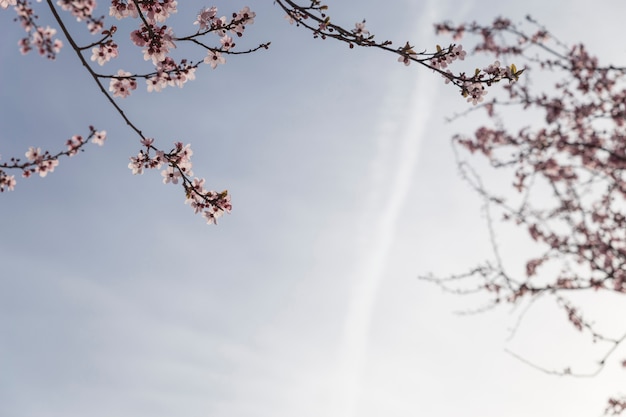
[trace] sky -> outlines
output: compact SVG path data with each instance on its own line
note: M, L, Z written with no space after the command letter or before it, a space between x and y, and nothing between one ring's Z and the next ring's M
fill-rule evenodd
M15 190L0 194L0 417L222 417L533 416L600 416L608 396L624 391L626 374L614 365L594 379L561 378L542 373L507 354L508 349L545 366L593 365L595 348L571 331L560 312L540 300L525 316L512 340L510 336L521 310L509 307L476 315L454 314L480 305L481 300L446 295L417 276L461 272L492 255L480 198L459 178L449 138L456 132L471 132L485 121L477 116L448 123L445 119L469 105L437 76L414 65L406 67L387 54L317 39L287 22L273 1L250 4L258 18L239 43L242 48L271 40L270 50L232 58L219 69L201 68L194 83L157 94L139 91L119 103L142 130L166 149L174 140L192 144L194 171L216 190L229 189L234 211L210 227L185 204L182 188L163 184L157 171L134 177L126 165L141 147L132 131L123 124L67 47L53 63L33 54L21 56L16 41L22 36L10 10L0 11L3 40L0 46L0 153L2 160L23 155L30 145L58 150L72 134L86 134L89 124L109 132L105 147L90 145L78 157L62 159L55 172L44 178L19 179ZM622 1L572 2L421 1L405 0L390 2L327 0L332 21L348 26L364 19L377 40L409 41L422 51L452 40L433 35L432 24L442 20L487 22L499 14L520 22L529 13L568 43L583 41L605 61L623 64L626 47L613 41L626 11ZM503 229L497 237L512 263L523 261L533 250L516 233ZM104 68L131 68L141 55L128 47L128 55ZM191 22L200 5L181 5L176 22ZM234 0L216 3L224 14L247 4ZM614 312L621 300L604 300L605 312ZM609 314L608 328L619 327L614 314ZM41 8L41 21L51 17Z

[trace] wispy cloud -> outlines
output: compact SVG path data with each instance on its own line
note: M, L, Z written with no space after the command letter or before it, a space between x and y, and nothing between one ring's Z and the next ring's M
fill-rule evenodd
M357 267L352 295L345 320L345 331L340 353L340 363L335 380L336 399L331 415L350 417L358 415L357 405L361 389L360 377L367 354L367 342L378 290L384 277L384 273L398 224L397 223L412 183L422 141L426 134L425 128L431 115L430 100L436 96L437 84L432 82L433 75L418 70L414 85L401 85L396 82L381 106L382 112L379 128L378 141L379 154L372 165L370 195L360 225L363 244L359 256L361 263ZM420 12L421 17L415 38L425 45L431 38L431 24L435 19L435 6L429 1ZM409 95L404 101L402 96L408 91Z

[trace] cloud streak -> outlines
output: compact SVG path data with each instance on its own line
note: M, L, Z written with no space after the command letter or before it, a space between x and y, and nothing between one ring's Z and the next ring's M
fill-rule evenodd
M381 118L377 142L379 153L373 164L370 181L372 185L366 211L363 215L360 227L365 241L360 250L359 258L363 260L357 268L356 277L345 321L345 331L339 357L339 365L334 379L336 400L331 415L339 417L351 417L359 415L358 404L361 391L361 376L367 355L368 338L376 302L376 295L384 277L384 273L397 228L399 218L409 192L420 152L421 143L426 133L425 129L431 114L430 101L435 97L438 85L432 82L433 75L420 71L414 85L409 88L394 82L396 91L392 90L387 96L382 106L384 113ZM435 21L435 8L432 2L428 2L420 13L421 17L418 27L422 28L415 37L425 43L432 39L429 22ZM408 88L409 94L408 100L401 100L401 96ZM391 152L391 158L386 157Z

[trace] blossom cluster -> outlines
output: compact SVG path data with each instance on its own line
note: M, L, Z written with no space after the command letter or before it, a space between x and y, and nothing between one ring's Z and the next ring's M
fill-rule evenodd
M446 83L451 83L459 88L463 96L471 103L475 105L483 101L487 92L486 88L503 79L516 82L523 71L511 71L505 67L495 73L477 69L473 74L468 76L465 72L454 73L448 68L455 60L463 61L467 53L462 45L452 44L446 48L436 45L436 52L428 52L416 53L408 41L403 47L393 49L391 41L376 42L374 37L366 27L366 21L356 22L353 30L347 30L333 23L327 13L328 7L317 0L312 0L310 7L302 7L291 0L276 0L276 2L286 13L285 17L290 23L307 28L312 32L314 37L324 39L331 38L347 43L351 49L356 45L377 48L398 55L397 61L409 66L413 61L441 74L444 78Z
M10 6L14 6L17 4L17 0L0 0L0 8L5 9L6 9Z
M44 151L39 147L31 146L25 153L26 161L13 157L7 162L0 162L0 193L6 190L13 191L16 184L15 176L6 174L6 170L11 169L17 169L22 171L22 177L27 178L35 174L44 177L53 172L58 165L60 156L67 156L71 157L77 154L82 149L84 145L90 141L95 144L102 146L106 139L106 131L97 131L90 125L90 133L88 137L84 138L80 135L75 135L66 141L66 150L53 154L49 151Z
M104 17L95 17L93 14L96 8L97 4L96 0L58 0L57 3L63 10L71 13L75 17L77 21L86 21L88 29L91 34L97 34L102 30L104 22Z
M466 35L474 35L479 39L472 51L484 53L498 59L481 71L487 85L506 79L515 81L521 73L514 65L502 66L499 59L525 59L527 67L546 80L558 80L551 86L534 92L531 83L509 83L504 89L507 97L482 103L491 123L478 127L472 135L456 135L453 142L472 155L481 155L497 173L498 178L510 176L514 191L504 198L495 195L464 159L458 161L463 178L484 198L488 213L498 213L504 221L514 224L536 245L537 253L525 261L517 271L505 263L493 236L494 217L489 219L496 262L487 262L465 273L447 277L424 277L449 291L459 294L485 293L489 300L486 308L505 303L518 304L526 301L529 307L539 296L552 297L564 312L566 319L577 331L586 332L594 342L605 345L605 354L596 361L598 373L608 362L608 358L626 340L626 336L612 336L596 330L598 326L568 300L569 294L584 292L595 294L626 294L626 112L626 68L604 66L582 44L569 46L551 37L545 29L528 17L535 30L528 32L521 29L507 19L499 18L487 26L473 23L456 26L448 23L437 25L437 32L452 33L456 41ZM513 130L504 121L504 116L515 110L533 110L537 116L532 123ZM610 398L605 413L618 416L626 410L626 398ZM475 85L467 87L468 100L481 101L483 95ZM569 367L560 371L534 366L552 374L569 375L588 375L573 372Z
M168 86L177 86L181 88L187 82L195 79L196 66L193 66L184 59L178 65L171 57L166 57L163 61L159 62L156 67L156 74L146 79L147 87L147 91L150 92L154 91L159 92L164 88Z
M138 29L131 32L130 37L133 44L142 48L144 60L151 60L155 67L155 72L148 74L134 74L121 70L111 78L109 89L116 97L127 97L136 87L136 78L145 78L148 92L159 91L168 86L182 87L187 82L195 79L195 71L200 62L204 62L214 69L226 62L224 55L230 53L235 44L229 33L239 37L243 36L246 26L254 23L255 14L247 5L229 19L225 16L218 17L216 6L201 9L194 23L199 27L197 33L184 37L176 37L171 27L163 24L170 15L177 12L177 1L151 2L139 2L139 10L133 2L123 2L114 0L110 8L110 15L118 19L144 17L143 22ZM178 63L168 55L176 46L176 42L190 41L207 49L207 53L204 59L195 64L184 59ZM91 60L102 65L118 55L117 45L110 38L93 47ZM219 47L208 47L196 39L209 33L213 33L219 36Z
M15 20L19 22L24 30L27 34L27 36L19 40L18 45L22 54L25 54L36 48L40 55L45 56L49 59L55 59L57 54L61 49L63 44L60 40L55 38L56 33L56 29L47 26L43 27L37 24L37 16L27 0L0 0L0 8L5 9L12 5L17 15Z
M99 44L92 49L92 54L91 61L97 61L99 65L103 65L107 62L114 58L116 58L119 54L118 50L118 46L112 39L108 39L108 40Z
M456 60L464 60L466 53L463 49L462 45L451 45L448 49L448 51L444 51L438 44L437 46L437 53L430 59L431 65L436 68L443 69L447 68L450 64Z
M111 0L108 14L118 20L128 18L140 20L139 28L130 32L130 39L133 44L142 48L144 60L152 61L155 68L154 72L142 74L120 70L115 74L100 76L112 79L108 89L117 97L128 97L136 87L136 78L145 78L148 91L160 91L165 87L175 85L181 87L187 82L195 78L193 73L202 61L214 69L226 62L224 54L232 53L235 44L231 35L242 37L247 26L253 24L256 14L246 6L228 18L225 16L217 17L217 7L206 7L200 10L194 23L199 26L198 32L188 36L176 37L172 27L165 24L167 19L178 11L178 2L173 0L135 1ZM29 0L0 0L0 8L5 9L13 5L19 21L28 35L19 41L20 50L25 54L34 49L47 58L54 59L63 46L62 42L55 38L57 30L48 26L39 26L36 22L37 17ZM100 40L89 46L91 53L90 59L102 66L120 55L118 44L113 38L117 28L113 25L110 30L101 30L104 26L104 17L95 18L96 0L58 0L57 4L79 21L85 21L91 34L96 34L101 31L105 36ZM191 42L206 49L206 54L203 59L194 63L184 58L178 64L170 55L177 42ZM211 32L219 36L219 46L211 47L197 39ZM262 44L257 48L239 53L249 53L261 48L267 48L268 44Z
M142 49L143 60L150 61L154 66L154 71L145 73L133 72L121 69L111 74L102 74L93 69L89 61L103 67L121 55L118 39L119 34L116 25L104 30L105 17L96 17L96 0L57 0L56 5L76 19L86 23L88 31L94 35L101 34L101 39L84 46L79 46L52 4L48 3L58 24L66 35L72 48L80 57L92 76L112 103L114 98L126 98L137 88L139 79L145 79L148 92L158 92L169 86L181 86L194 79L197 68L204 63L214 69L226 63L226 54L244 54L268 47L267 43L246 51L235 51L234 37L242 37L247 27L255 22L256 14L247 6L227 16L218 16L218 7L204 7L198 13L194 23L199 29L186 36L176 36L173 27L167 24L167 20L178 11L178 2L174 0L111 0L108 10L109 16L116 19L135 19L138 23L137 29L129 31L129 38L132 44ZM226 191L218 193L204 188L204 179L192 178L190 157L192 153L190 147L177 143L172 151L167 153L154 147L151 139L146 139L141 132L126 116L119 105L113 104L130 127L138 133L145 148L137 157L133 157L129 166L135 174L142 173L144 168L163 168L162 173L164 183L182 184L186 194L186 203L190 204L196 213L202 213L209 223L215 223L220 216L231 209L230 197ZM98 132L93 129L86 139L79 135L72 136L66 143L66 150L54 154L32 146L26 154L26 162L14 157L8 162L0 164L0 191L13 190L16 183L15 176L7 173L9 169L22 170L22 176L27 177L34 173L45 176L56 168L60 156L75 156L88 141L101 145L105 138L105 131ZM17 14L16 21L20 22L28 36L18 42L23 54L35 49L50 59L54 59L63 45L55 36L57 32L53 27L37 25L37 18L30 0L0 0L0 8L6 9L12 6ZM171 55L180 42L190 43L206 50L200 60L192 61L185 58L176 61ZM210 46L202 39L211 33L217 36L216 46ZM103 85L104 81L108 82L108 91Z
M193 24L198 27L196 32L186 36L177 35L167 19L178 12L178 0L111 0L108 10L109 16L116 19L135 19L138 27L128 33L131 43L141 49L144 61L151 61L155 71L141 73L119 69L114 73L102 74L94 70L90 61L101 66L109 64L122 54L116 25L103 30L105 17L95 17L96 0L57 0L56 4L77 20L85 22L90 33L103 35L98 41L80 47L51 3L47 3L69 42L103 92L124 120L140 137L145 150L131 160L130 168L137 174L148 168L160 168L164 163L163 180L168 183L182 183L187 195L187 201L195 210L214 222L221 213L230 209L227 193L217 193L202 189L203 181L192 179L191 163L188 157L180 157L191 151L187 147L167 152L161 151L148 144L140 129L132 123L114 99L129 97L138 86L138 79L145 79L148 92L158 92L169 86L183 87L187 82L195 79L197 68L203 63L214 69L226 63L226 55L250 53L269 46L269 42L247 51L236 51L233 38L243 37L247 27L255 22L256 14L247 6L227 16L219 16L217 7L204 7L197 14ZM415 62L443 75L446 81L459 87L466 98L474 104L481 102L486 92L485 87L503 78L512 79L520 74L502 69L497 72L479 72L469 77L462 73L454 75L447 67L457 60L463 60L466 53L461 45L450 45L447 49L438 47L435 53L416 53L408 43L402 48L391 48L391 41L377 42L364 21L356 22L353 29L346 29L332 23L326 13L327 7L318 0L310 0L310 6L301 6L290 0L276 0L277 4L287 12L287 18L292 22L310 29L316 37L331 38L348 43L352 49L355 45L378 48L397 55L399 61L406 65ZM23 53L35 48L42 54L52 59L60 50L63 44L55 37L56 29L39 26L29 0L0 0L0 7L5 9L13 5L19 21L29 35L19 42ZM53 156L48 153L39 154L35 148L29 155L35 159L29 161L33 170L41 175L53 171L59 155L74 156L85 142L80 136L74 136L67 142L68 150ZM187 59L175 60L171 55L183 41L202 48L206 51L201 59L193 61ZM3 188L12 189L15 183L2 171ZM216 35L220 41L210 47L203 39L208 34ZM15 163L0 167L5 169L21 167ZM95 144L99 141L98 135L94 130L91 135ZM108 81L108 89L102 84Z
M191 157L193 153L189 144L185 145L181 142L176 142L173 149L166 153L153 147L154 139L145 137L141 142L144 147L135 157L131 157L128 167L135 174L142 174L145 169L162 169L161 174L164 184L175 184L182 183L185 190L186 198L185 203L190 205L196 214L201 213L206 220L208 224L217 224L217 219L225 213L229 213L232 208L229 195L227 191L218 192L210 190L204 188L205 179L196 178L190 179L193 175Z
M123 70L118 70L117 77L111 78L109 87L109 91L112 92L114 97L124 98L130 95L132 90L134 90L138 87L135 79L130 72L127 72Z

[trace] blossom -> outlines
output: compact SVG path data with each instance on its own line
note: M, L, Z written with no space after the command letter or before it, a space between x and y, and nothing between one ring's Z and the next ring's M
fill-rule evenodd
M221 36L220 42L222 45L222 49L225 51L227 51L231 49L234 45L232 38L229 36L223 36L222 38Z
M143 152L140 152L137 157L130 157L130 161L132 161L128 164L128 168L132 170L133 175L142 174L143 174L144 155Z
M103 146L106 139L106 131L102 130L104 131L95 132L92 141L93 143L99 145L99 146Z
M46 159L48 160L43 160L37 164L35 171L39 173L40 177L46 177L49 172L53 172L55 168L59 164L58 160L54 159Z
M500 62L496 60L493 64L491 64L487 67L483 69L487 74L494 75L492 74L497 74L500 72L500 68L501 66Z
M38 27L31 33L29 38L24 38L18 42L21 48L21 52L24 54L30 51L35 45L40 55L45 56L49 59L54 59L63 46L62 42L58 39L53 39L53 36L57 33L56 29L47 26L45 27Z
M205 210L202 214L202 215L206 220L208 225L209 224L217 224L217 219L224 213L220 210L217 210L213 207L208 208L210 209Z
M406 55L403 55L399 57L397 61L400 62L404 63L405 66L409 66L411 62L411 59L417 58L417 54L410 54Z
M443 69L447 67L448 65L449 59L447 55L443 54L442 54L432 58L430 62L431 64L434 68Z
M154 91L159 92L168 85L169 79L168 74L162 72L158 72L158 73L151 77L146 79L147 89L148 93Z
M295 11L289 11L284 17L290 24L294 24L296 21L300 21L302 18L301 14L294 10Z
M71 137L71 138L67 140L66 144L68 148L68 155L70 156L74 156L77 152L78 150L84 143L83 137L80 135L75 135Z
M103 27L103 21L99 20L95 21L90 21L87 25L88 29L91 34L96 34L102 31Z
M134 1L123 2L119 0L112 0L111 5L109 11L109 15L114 17L119 20L123 18L127 17L138 18L138 12L135 5Z
M370 32L365 28L365 23L367 22L364 20L360 22L355 23L355 29L352 30L352 34L353 33L359 38L369 35Z
M144 60L148 60L152 59L154 66L166 59L170 49L176 47L173 41L173 32L171 28L166 26L149 25L149 27L142 25L140 29L132 32L131 35L131 39L138 47L146 46L143 50L144 54Z
M130 33L131 41L137 46L142 47L148 44L149 40L149 35L147 30L135 30Z
M485 87L480 83L476 82L470 84L466 88L467 103L468 101L475 105L480 102L484 100L483 96L487 94Z
M0 169L0 192L4 192L6 187L9 191L13 191L16 184L15 176L11 175L7 175L2 171Z
M149 147L153 144L154 140L153 138L142 138L140 142L143 145L147 147Z
M254 18L256 15L254 11L253 13L247 5L241 10L233 17L233 21L235 24L230 28L231 32L237 34L237 36L241 37L245 29L245 24L254 24Z
M0 8L5 9L6 9L10 6L14 6L18 3L17 2L16 0L0 0Z
M256 17L256 13L251 11L249 7L245 6L244 8L239 11L235 18L235 20L241 20L244 22L242 23L253 24L254 22L254 18Z
M172 182L170 183L176 184L178 183L178 179L181 178L181 173L174 167L170 165L166 169L161 172L161 174L163 177L163 183L166 184Z
M184 175L189 176L193 175L192 167L192 163L191 162L187 160L178 164L178 168L182 173Z
M211 22L215 17L217 13L217 7L214 6L210 8L204 8L198 13L196 21L195 20L194 25L199 25L199 31L204 30L208 30L211 26Z
M160 169L162 165L162 164L166 162L166 159L164 151L158 150L157 149L155 156L150 159L149 163L149 167L151 168L155 168Z
M30 161L35 161L41 159L42 155L41 152L41 148L36 148L31 146L27 152L25 154L26 158Z
M230 200L230 196L227 191L217 193L213 191L210 191L203 195L204 203L206 207L201 215L207 220L207 224L217 224L217 219L225 213L229 213L231 211L232 207Z
M93 19L92 15L96 7L96 0L60 0L56 2L64 11L68 11L75 17L77 21L88 20Z
M177 1L169 0L164 1L145 1L140 3L140 7L145 14L147 21L152 22L163 22L172 14L177 13Z
M457 45L452 48L451 52L451 56L453 59L457 59L464 60L464 59L466 55L466 51L463 50L463 46L461 45Z
M131 77L131 73L119 70L117 74L120 77L125 77L123 78L112 78L110 82L109 91L113 92L113 96L124 98L130 95L130 92L135 89L137 85L135 79Z
M179 152L179 154L181 158L181 161L189 161L192 155L193 155L193 151L190 144L188 144L183 147L182 148L182 143Z
M92 52L91 61L97 61L99 65L103 65L110 60L118 56L118 45L111 41L109 41L103 45L102 44L92 48Z
M209 50L208 52L208 56L204 58L204 62L208 64L214 69L219 65L217 64L224 64L226 61L224 57L222 57L220 52L216 51Z

